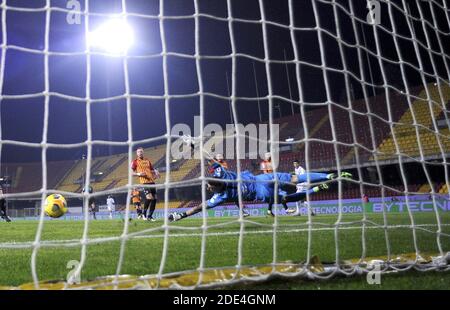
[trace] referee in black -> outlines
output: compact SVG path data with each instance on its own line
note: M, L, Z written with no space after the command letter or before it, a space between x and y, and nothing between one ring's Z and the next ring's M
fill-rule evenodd
M95 197L91 196L88 201L88 209L91 214L92 212L93 218L95 221L96 219L96 212L98 212L98 208L96 202ZM89 185L87 189L87 192L90 194L94 193L93 192L93 187ZM86 188L83 188L82 192L84 193L86 190Z

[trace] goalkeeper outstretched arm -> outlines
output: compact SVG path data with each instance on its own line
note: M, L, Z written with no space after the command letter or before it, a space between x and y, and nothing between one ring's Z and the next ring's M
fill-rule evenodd
M169 213L169 218L168 218L170 222L177 221L187 217L189 217L198 213L201 212L203 208L203 204L201 202L200 204L184 212L180 213L175 212L170 214Z
M224 183L218 182L208 182L208 186L215 194L211 198L206 201L205 207L209 209L210 208L214 208L219 205L230 200L227 193L224 189ZM203 203L202 203L182 213L174 212L169 215L169 221L177 221L190 216L197 214L203 210Z
M200 204L184 212L180 213L175 212L170 214L169 215L169 221L171 222L180 220L184 218L189 217L198 213L202 211L203 209L203 203L200 203ZM241 210L242 208L242 215L245 217L249 216L249 212L248 214L244 209L244 206L240 206L238 205L240 204L236 203ZM206 208L211 208L213 207L208 207L208 205L211 201L211 199L207 201ZM214 205L217 206L218 204Z

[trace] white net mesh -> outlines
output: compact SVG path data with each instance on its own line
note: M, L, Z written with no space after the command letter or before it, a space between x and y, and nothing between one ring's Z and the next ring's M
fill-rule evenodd
M169 14L166 6L173 7L170 1L154 1L155 15L128 10L135 1L117 0L115 14L95 12L91 7L93 1L41 1L43 5L27 5L20 1L2 0L2 36L0 72L1 101L43 100L43 137L37 142L8 138L2 125L0 155L6 146L41 149L41 187L37 190L8 193L5 198L12 201L26 197L35 197L43 204L47 195L57 192L69 197L84 198L81 237L44 238L46 216L41 206L33 240L2 239L0 250L7 255L15 251L28 250L32 287L41 288L45 279L39 267L40 252L50 249L79 249L74 276L81 274L94 259L88 253L104 244L117 243L119 248L107 259L114 267L114 273L89 271L80 287L169 287L194 288L235 283L246 280L259 281L275 276L330 278L337 275L370 272L376 262L382 262L382 271L401 270L448 270L449 230L449 177L447 160L450 150L448 107L450 97L449 70L450 14L447 1L423 1L412 4L406 1L284 1L279 4L280 15L274 18L267 7L274 8L267 0L251 1L251 11L246 18L245 5L231 0L215 1L221 14L205 13L206 1L193 0L193 14ZM242 105L264 104L268 120L261 120L261 110L253 110L261 122L269 125L269 146L289 147L287 155L282 154L274 172L287 172L286 163L300 156L307 171L353 171L354 180L335 179L333 197L322 196L320 200L334 200L335 214L314 217L311 213L289 222L278 216L268 219L239 216L218 221L204 208L199 219L174 224L169 222L171 190L194 185L201 188L201 202L208 201L207 182L210 178L207 168L205 126L211 122L207 106L210 98L230 103L232 123L239 124L243 118L239 112ZM137 230L132 227L131 190L137 182L128 168L125 182L89 195L49 186L48 150L86 148L85 172L80 187L90 187L96 157L92 148L99 146L127 147L126 165L133 160L136 146L163 141L163 178L153 188L157 188L163 203L162 216L157 224ZM84 46L77 51L56 51L51 48L52 17L58 14L79 18L86 39L92 29L90 21L118 16L124 20L141 19L157 23L161 49L153 53L113 55L122 62L123 94L94 97L93 57L113 57L107 53ZM197 153L202 155L191 177L179 180L173 177L172 140L181 136L171 134L178 111L173 101L198 99L200 139ZM74 143L49 143L49 120L53 99L85 104L86 141ZM6 92L8 54L15 52L43 57L43 89L36 92L13 94ZM92 222L88 209L88 198L126 192L124 219L119 235L90 234ZM126 125L127 138L120 142L93 138L93 105L114 101L124 102ZM85 93L81 95L52 91L50 65L51 57L83 57L85 66ZM45 26L43 45L40 49L19 45L10 39L9 20L15 13L44 14ZM138 100L158 100L163 102L164 118L164 134L139 139L134 129L133 108ZM159 78L164 92L160 96L134 92L129 62L136 60L161 58L162 74ZM143 240L156 241L142 245L159 248L160 260L138 278L127 276L133 268L123 268L128 255L146 255L148 250L135 251L136 243ZM177 93L171 87L170 59L185 59L194 62L194 74L184 77L196 82L196 91ZM173 28L168 29L168 21L193 21L192 53L176 52L169 49L168 42L173 39ZM207 22L218 22L226 29L229 52L221 55L203 53L208 42L202 35ZM231 85L227 94L211 91L208 62L229 61ZM266 88L266 94L248 95L240 89L243 72L248 70L243 61L251 61L255 73L255 62L264 79L258 79ZM297 113L296 121L283 127L296 139L275 141L275 125L282 125L280 104ZM364 205L358 214L348 215L349 205L368 192L375 198L371 210L379 210L375 217ZM239 205L244 204L241 173L248 168L248 161L235 160ZM235 132L226 133L236 140L236 153L241 155L246 133L237 125ZM241 44L245 27L260 27L246 40L257 46L252 53ZM291 73L283 84L289 84L289 92L279 91L280 67ZM178 261L184 261L184 247L194 247L198 254L184 265ZM267 241L262 254L252 247L253 238ZM403 211L391 214L392 196ZM387 171L389 165L397 174L397 183L393 182ZM97 282L88 282L106 274L113 277ZM412 170L421 170L417 184ZM287 253L289 247L298 247L300 252ZM348 193L356 193L352 201L346 201ZM275 159L277 149L271 148L270 153ZM216 258L221 255L229 257L222 262ZM311 96L311 91L317 84L317 92ZM275 191L282 185L275 181ZM179 280L167 281L177 275ZM430 212L415 212L425 208ZM321 265L317 257L327 262ZM14 281L0 285L14 285ZM344 90L336 95L336 89Z

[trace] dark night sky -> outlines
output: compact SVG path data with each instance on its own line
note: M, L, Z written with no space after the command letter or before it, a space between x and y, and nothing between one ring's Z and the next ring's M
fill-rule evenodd
M2 140L12 140L38 143L43 139L44 97L26 99L2 99L1 107ZM44 55L8 49L4 74L3 95L38 93L44 91ZM48 142L63 144L84 142L87 137L86 103L51 96L49 108ZM84 98L86 81L86 55L56 56L49 57L49 79L51 91ZM99 102L91 104L92 126L92 138L111 141L127 141L126 99L107 102ZM44 46L45 12L21 12L7 10L7 44L42 50ZM94 55L91 61L91 96L95 99L123 95L125 88L122 58ZM132 99L133 141L163 135L166 130L164 101L160 99ZM132 94L162 96L164 92L162 57L128 59L130 90ZM50 50L56 52L84 52L84 19L81 25L66 24L66 13L53 11L51 15ZM200 22L200 51L202 55L230 55L231 47L227 22L201 17ZM196 94L198 87L195 60L182 57L168 56L169 94ZM137 56L161 53L159 20L129 16L128 21L134 28L136 40L128 55ZM193 55L195 51L194 18L166 20L164 24L168 51ZM231 59L203 59L201 63L205 92L227 96L226 72L231 76ZM261 24L234 22L234 30L237 52L264 59L262 31ZM322 70L308 65L301 65L301 81L306 103L322 103L327 101ZM268 38L271 60L284 60L284 52L289 60L294 59L289 30L268 24ZM192 125L194 116L200 114L199 97L170 100L170 116L172 125L180 122ZM237 57L236 96L256 97L252 60ZM321 63L317 31L296 31L300 60L317 65ZM205 96L205 123L230 123L229 101ZM16 162L40 160L41 149L14 146L7 144L2 146L1 162ZM294 0L295 27L316 27L311 0ZM267 20L287 25L289 21L287 0L264 0ZM260 20L258 0L232 0L233 17L251 20ZM286 69L284 64L271 64L273 93L289 99ZM165 16L194 15L194 0L165 0ZM341 57L336 39L324 33L325 56L328 67L342 69ZM321 27L336 35L335 18L331 1L317 1ZM126 0L128 12L151 15L159 14L159 0ZM223 0L198 0L200 12L227 18L227 2ZM258 122L257 102L237 101L239 123ZM121 13L121 0L90 0L90 12L105 13ZM345 87L343 74L328 71L332 100L338 103ZM379 29L383 57L398 61L391 34ZM343 39L350 44L356 43L350 17L338 7ZM359 77L359 65L367 71L368 67L365 57L360 65L355 48L345 48L345 58L351 71ZM84 148L64 150L50 149L48 155L49 160L81 158ZM268 94L264 62L256 61L255 65L260 97ZM390 84L405 89L401 81L400 66L384 63ZM400 39L402 57L417 67L417 58L411 41ZM7 0L9 6L35 8L45 6L45 0ZM411 37L405 17L395 8L394 17L400 34ZM443 10L433 3L439 28L444 32L450 32ZM295 63L288 64L293 100L298 100L298 91L295 76ZM377 59L369 55L376 85L383 85ZM94 156L122 152L127 148L94 147ZM375 46L372 26L364 25L368 48L375 52ZM409 87L421 82L417 71L406 66ZM353 1L357 16L366 20L366 1ZM422 47L420 53L427 72L433 73L428 52ZM392 29L387 12L388 6L382 2L382 26ZM281 109L273 115L289 115L291 104L277 100ZM416 36L420 42L426 42L421 23L414 21ZM439 51L436 32L428 27L433 49ZM440 75L445 73L443 58L436 54L433 59L441 70ZM450 44L449 35L439 35L448 56ZM89 21L92 28L104 21L104 17L92 16ZM423 1L422 6L426 19L431 21L429 4ZM360 82L352 80L356 97L362 95ZM268 119L268 102L262 99L263 119ZM66 0L51 0L52 7L65 7ZM416 4L411 3L412 16L419 16ZM335 0L348 9L348 0ZM360 38L361 34L360 22L357 22ZM392 1L401 6L402 1Z

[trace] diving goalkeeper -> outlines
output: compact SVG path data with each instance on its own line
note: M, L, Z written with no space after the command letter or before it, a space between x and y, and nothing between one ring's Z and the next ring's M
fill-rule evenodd
M258 175L254 175L247 171L241 172L241 184L240 188L243 201L257 201L265 203L273 204L276 198L281 202L287 213L293 213L297 210L287 208L287 202L303 200L306 195L306 192L288 195L283 189L294 184L301 183L309 181L315 183L325 182L334 179L338 176L333 173L326 174L324 173L308 173L297 175L292 175L288 173L271 173ZM211 167L213 171L213 177L218 181L209 181L208 186L214 194L206 203L207 208L213 208L221 204L228 202L234 202L238 201L238 187L237 176L234 172L227 170L218 163L213 163ZM195 214L202 210L204 204L201 204L181 213L174 212L169 215L169 221L177 221ZM323 190L328 189L328 184L321 184L310 189L311 193ZM351 174L346 172L342 172L340 177L347 178L351 178ZM279 184L277 192L275 192L275 181Z

